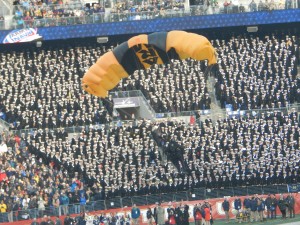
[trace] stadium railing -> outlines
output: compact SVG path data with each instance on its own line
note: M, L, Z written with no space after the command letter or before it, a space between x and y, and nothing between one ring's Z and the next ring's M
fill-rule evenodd
M25 21L21 18L18 17L10 19L5 20L5 26L0 27L0 29L18 29L31 27L32 28L39 27L60 26L80 24L106 23L113 22L118 22L140 20L145 20L161 18L183 17L188 16L193 16L213 14L234 13L241 13L253 11L263 11L280 10L296 8L298 7L296 0L291 0L291 4L289 6L281 4L276 4L271 10L269 7L261 8L257 7L257 10L251 10L249 5L245 6L241 5L232 6L228 7L219 6L213 7L208 7L199 5L195 6L191 6L187 9L172 9L152 11L132 12L124 12L96 13L89 15L85 15L85 11L83 9L81 10L82 16L49 18L44 18L40 19L36 18L33 18L29 21ZM59 7L67 7L65 6L56 6ZM52 7L51 5L46 7Z
M121 91L111 92L110 95L114 98L123 98L140 97L139 100L139 102L142 98L142 100L149 111L150 111L154 118L156 113L152 106L151 105L149 101L150 100L147 100L142 92L143 91L137 90L132 90L130 91Z
M133 90L131 91L122 91L110 92L109 95L110 95L114 98L123 98L134 97L138 97L142 95L143 95L141 91L139 90Z
M25 134L25 136L31 135L35 133L33 132L41 132L45 130L46 129L48 129L49 132L54 133L55 133L61 130L61 129L66 132L69 133L79 133L85 131L89 131L93 129L103 129L109 132L109 128L113 128L122 126L126 126L130 124L128 123L133 123L134 125L136 121L132 120L116 120L106 124L97 124L82 126L63 127L51 128L37 129L39 128L30 128L18 130L11 130L10 132L19 136L21 136L21 134Z
M190 116L203 115L207 115L211 114L211 110L197 110L193 111L186 111L172 112L160 113L156 113L156 118L158 119L174 117L183 117Z
M253 195L258 194L258 195L273 194L288 193L287 185L283 184L281 185L253 186L248 186L225 188L211 189L199 188L191 190L171 193L154 194L141 196L116 197L103 200L98 200L94 201L92 196L90 201L86 205L82 206L84 210L89 212L94 211L112 209L130 207L134 204L138 206L149 205L155 204L157 202L172 202L187 201L208 200L214 198L223 198L225 197ZM36 218L40 218L44 215L56 216L57 215L65 215L64 210L62 205L58 208L50 207L46 207L45 210L31 209L21 210L17 211L13 211L13 220L17 221ZM71 204L65 207L70 214L76 214L80 212L80 203L76 204ZM0 222L8 222L7 213L2 213Z
M214 113L213 111L207 111L201 115L209 116L214 121L221 119L225 117L243 117L248 115L253 116L260 118L264 112L264 115L268 114L272 114L276 112L282 112L284 116L292 112L300 112L300 104L292 104L282 108L258 109L237 111L233 111L229 114L224 108L223 112ZM55 132L61 129L69 133L79 133L85 130L87 131L90 129L105 129L111 127L115 127L125 125L125 126L130 123L135 123L135 120L115 120L111 122L106 124L97 124L82 126L65 127L49 128L47 129L51 132ZM200 111L184 111L182 112L158 113L156 113L156 118L161 119L163 118L168 119L173 117L188 116L195 116ZM111 92L112 96L117 97L125 97L132 96L130 97L139 96L139 91L125 91L121 93L119 92ZM41 130L36 128L26 128L28 129L15 130L11 130L11 132L20 136L23 132L27 136L28 134L32 134L36 131ZM8 127L10 125L6 121L0 120L0 124L1 123ZM199 125L202 118L198 118L196 121ZM299 115L297 119L299 120Z

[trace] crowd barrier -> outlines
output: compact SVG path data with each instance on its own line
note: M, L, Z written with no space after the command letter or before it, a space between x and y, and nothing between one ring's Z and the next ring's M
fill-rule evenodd
M218 220L225 219L225 213L222 208L222 204L225 198L215 198L206 200L211 204L212 208L212 216L213 220ZM171 207L175 207L178 205L176 204L189 205L189 221L192 222L194 221L193 215L193 211L194 205L200 203L204 203L204 200L199 200L195 201L187 201L167 202L163 202L162 205L165 210L166 214L165 220L167 221L167 208ZM107 215L111 213L116 214L119 216L124 215L130 215L131 211L131 207L124 207L122 208L118 208L106 210L90 211L86 211L87 215L91 216L94 215L98 215L102 214ZM147 222L146 213L149 206L153 210L156 204L147 205L139 206L140 210L141 210L140 225L144 225L148 224ZM295 199L295 214L300 214L300 194L294 193L293 195ZM223 196L228 198L230 205L230 210L229 214L231 219L234 219L235 217L232 210L234 207L234 201L237 197ZM29 219L27 220L23 220L14 222L6 223L0 223L4 225L8 224L13 225L30 225L33 220ZM281 213L278 207L276 208L277 219L281 217ZM246 196L239 196L239 197L243 203ZM262 198L267 198L267 195L258 195ZM264 211L264 215L267 219L267 210ZM59 217L63 221L66 215ZM75 217L77 214L71 214L71 217ZM288 193L283 193L284 197L286 197ZM276 198L279 199L279 194L276 194ZM41 219L36 220L39 222Z

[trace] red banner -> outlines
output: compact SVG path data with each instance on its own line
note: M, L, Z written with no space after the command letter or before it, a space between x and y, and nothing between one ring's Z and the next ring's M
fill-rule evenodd
M222 204L224 200L223 198L218 198L220 199L209 199L208 201L212 206L212 216L214 220L223 219L225 218L225 213L222 208ZM128 207L127 208L123 208L106 210L90 212L87 214L92 215L98 215L101 213L109 214L110 213L116 213L119 215L131 214L131 209L132 208ZM153 211L154 205L146 205L148 206L143 206L139 207L141 211L141 215L140 222L141 225L147 225L146 212L149 206ZM185 204L189 205L189 209L190 221L192 222L194 221L193 214L193 208L195 204L199 203L203 203L205 201L183 201L182 204ZM295 212L296 214L300 214L300 194L292 194L295 198L296 205L295 206ZM32 221L30 220L26 220L24 221L20 221L9 223L1 223L4 225L30 225ZM231 211L234 207L234 201L236 197L228 197L228 198L230 205L230 216L231 218L235 218ZM163 203L162 205L165 209L166 211L169 206L169 203ZM280 211L277 206L277 215L281 215ZM245 198L245 196L240 196L242 197L238 197L242 200L242 203ZM259 197L265 198L268 196L264 195L259 195ZM62 216L60 218L62 221L66 217ZM170 203L174 206L175 206L176 202L175 202ZM276 198L279 199L279 195L276 195ZM284 197L288 196L284 193ZM40 219L37 221L40 222ZM167 215L167 213L164 214Z

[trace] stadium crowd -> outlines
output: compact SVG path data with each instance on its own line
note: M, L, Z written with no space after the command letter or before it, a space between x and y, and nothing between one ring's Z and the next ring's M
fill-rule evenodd
M157 122L142 121L122 122L112 125L112 110L111 97L103 101L82 92L80 85L80 79L86 70L104 53L110 49L103 47L91 46L50 49L40 49L0 53L1 60L0 93L0 117L11 124L11 129L37 128L38 130L19 136L1 135L0 192L0 204L6 206L4 219L11 221L19 218L49 215L58 215L82 212L93 201L120 196L125 197L193 190L194 188L221 189L242 186L299 183L299 133L298 114L294 112L289 113L278 111L217 120L215 124L210 120L188 127L182 122L161 121ZM289 103L300 102L299 80L297 76L297 61L298 49L297 37L289 36L282 38L270 36L264 39L254 38L233 38L228 41L213 40L213 44L217 49L220 60L220 72L216 78L216 94L224 108L228 103L235 109L273 108L285 106ZM203 73L204 65L192 60L174 62L165 66L157 66L145 71L137 71L129 79L122 81L117 90L129 90L140 89L158 112L209 109L210 103ZM84 126L80 134L68 134L63 127ZM163 161L159 147L167 155L168 161ZM20 210L18 214L11 213Z
M292 0L286 0L285 3L272 0L270 2L266 1L262 1L257 2L253 0L247 5L241 4L237 1L224 1L224 3L220 3L215 0L212 1L206 0L195 1L195 5L191 5L187 11L185 8L185 3L180 1L145 1L139 2L127 1L117 2L113 4L108 1L102 3L106 6L97 3L85 4L80 1L52 1L16 0L14 3L14 17L15 27L19 28L28 27L40 27L81 24L122 21L137 20L154 19L158 17L169 17L188 15L202 15L224 13L241 13L247 11L259 11L283 9L287 9L294 8L295 6ZM109 9L109 14L105 15L105 7Z
M121 196L126 197L141 195L166 193L191 190L195 188L220 189L231 187L241 187L253 185L266 185L295 183L299 182L299 129L296 112L285 115L279 112L275 112L253 117L249 116L244 118L218 120L214 126L208 119L201 127L197 126L190 127L183 124L169 121L152 123L145 121L138 121L116 126L91 127L85 129L77 136L69 136L63 129L59 129L54 132L48 129L40 130L26 136L2 136L0 186L1 191L0 198L6 206L7 217L10 221L19 218L49 215L65 215L69 213L78 213L90 208L90 202ZM167 153L168 161L162 161L157 143L162 147L163 151ZM16 215L10 212L20 210L20 214ZM174 162L176 169L170 161Z
M113 108L109 101L103 101L93 96L84 94L80 86L80 80L87 68L102 54L107 51L104 47L77 47L75 48L50 50L30 51L1 53L1 58L2 62L0 66L1 69L0 84L1 89L0 94L0 114L1 118L11 124L11 129L40 128L48 128L78 126L93 124L104 124L110 122Z
M152 106L157 113L166 112L171 112L190 111L202 109L210 109L211 100L208 93L207 84L207 79L204 75L205 66L201 62L192 59L183 61L175 60L172 63L167 65L156 65L146 71L142 70L136 71L129 79L123 80L118 89L129 91L132 90L141 90Z
M78 126L110 122L113 112L112 96L103 100L84 94L79 86L80 80L84 73L101 55L110 50L113 46L109 48L96 46L76 47L49 49L35 49L18 52L1 52L2 63L0 65L1 72L0 117L10 123L13 129L36 128L48 128ZM230 105L233 110L242 110L262 108L277 108L300 102L299 78L297 68L299 51L297 37L293 36L278 37L270 36L262 39L253 37L233 38L229 40L211 40L219 55L219 62L220 72L216 74L215 93L223 108ZM140 89L157 112L172 112L209 109L212 100L208 94L206 78L202 71L205 71L205 65L197 61L192 60L174 61L167 65L155 66L145 71L137 71L127 79L122 80L117 90L133 90ZM22 96L18 100L17 96Z
M35 1L23 0L14 2L14 20L19 28L24 27L30 27L53 26L77 24L99 23L105 21L105 7L99 3L85 4L79 1L72 2L54 1L56 2L48 1ZM184 10L184 4L179 2L172 3L168 1L162 1L161 3L149 2L142 4L136 4L132 2L125 1L116 3L110 10L110 16L106 18L107 19L113 21L139 20L142 19L153 19L158 16L165 16L164 10L171 10L172 13Z
M288 35L281 38L271 35L261 39L257 37L241 38L232 38L227 42L223 40L214 40L213 44L218 51L219 57L220 72L216 78L215 90L217 98L224 109L229 103L233 110L242 110L262 108L280 108L300 101L300 80L297 76L298 72L297 68L299 60L299 43L297 37Z
M103 6L97 3L90 5L84 5L81 1L67 2L63 3L62 1L57 2L53 2L31 1L25 0L20 2L15 2L14 9L14 20L18 28L29 27L53 26L91 23L102 22L104 21L104 16L105 10ZM92 17L88 16L95 15Z
M250 115L241 118L219 119L214 126L211 120L207 120L200 126L193 126L189 127L179 123L174 122L170 123L160 123L154 138L164 150L172 162L177 166L179 173L187 173L183 180L190 186L212 188L222 188L239 186L262 185L268 185L300 182L299 173L299 133L298 114L294 112L288 115L276 111L273 113L263 113L259 116L254 117ZM183 181L180 176L175 178L179 184Z

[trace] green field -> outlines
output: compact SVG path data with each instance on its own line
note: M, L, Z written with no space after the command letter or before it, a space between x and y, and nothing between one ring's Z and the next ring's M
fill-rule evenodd
M295 224L300 225L300 219L300 215L299 215L294 218L289 218L284 220L280 218L279 218L275 220L268 220L264 222L260 222L246 223L240 223L242 224L256 224L273 225L280 225L292 223L293 225ZM216 222L215 220L213 225L224 225L226 224L225 220L217 220ZM231 220L229 224L240 224L238 223L236 223L235 220ZM190 223L190 225L194 225L194 223ZM299 222L299 223L295 223L295 222Z

